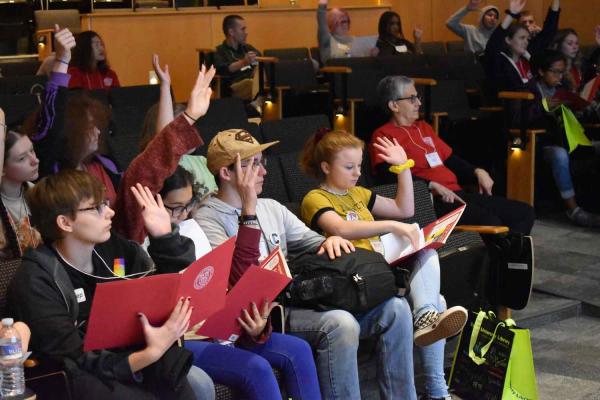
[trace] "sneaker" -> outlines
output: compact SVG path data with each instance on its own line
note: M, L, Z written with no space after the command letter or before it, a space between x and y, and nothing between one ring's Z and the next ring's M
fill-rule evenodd
M600 227L600 216L586 211L579 207L578 207L573 210L567 211L567 215L570 220L574 223L580 226L595 228Z
M425 312L414 324L415 328L414 337L415 344L419 346L426 346L436 342L439 340L453 336L459 333L463 328L467 320L468 314L466 308L459 306L454 306L440 314L432 310Z

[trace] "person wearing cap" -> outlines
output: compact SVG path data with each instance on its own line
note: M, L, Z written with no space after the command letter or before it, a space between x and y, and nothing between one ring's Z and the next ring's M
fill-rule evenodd
M485 50L487 42L498 24L500 12L498 7L491 5L479 9L482 0L470 0L468 4L461 8L446 21L447 28L457 35L464 39L464 46L465 52L480 54ZM480 11L478 26L466 24L461 22L469 12Z
M207 167L214 174L219 187L218 193L209 199L195 212L194 219L201 225L213 248L238 233L239 224L255 225L261 232L259 247L261 258L266 256L277 246L290 258L305 252L327 253L331 259L354 251L353 245L348 241L337 236L324 237L310 229L283 205L272 199L258 198L256 202L254 213L248 213L242 205L254 188L256 195L260 195L266 174L262 152L278 142L261 144L244 129L231 129L218 133L209 144L207 152ZM383 398L416 400L411 349L407 349L403 344L412 342L404 339L412 337L412 318L410 309L406 301L395 296L357 318L350 313L339 309L321 312L310 309L287 308L286 319L289 334L302 338L310 344L316 356L316 364L322 398L331 399L360 399L357 356L359 339L378 335L378 376L380 392ZM256 182L241 187L236 183L243 169L255 168ZM233 164L241 157L240 171Z

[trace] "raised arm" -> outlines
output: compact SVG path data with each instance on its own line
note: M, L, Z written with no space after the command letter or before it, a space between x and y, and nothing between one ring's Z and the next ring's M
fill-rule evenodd
M450 16L446 23L447 28L457 35L463 38L466 36L466 25L461 22L464 17L471 11L477 11L481 0L471 0L466 6L459 9L454 14Z
M317 32L317 36L321 59L324 64L329 56L329 51L331 44L329 28L327 22L327 14L328 0L319 0L317 11L317 23L318 27Z
M142 243L145 237L145 232L139 206L129 188L137 183L149 187L152 193L158 193L162 188L164 180L173 174L182 156L191 150L203 144L198 132L192 126L196 120L206 114L209 106L211 93L210 84L215 72L214 68L207 70L203 65L194 87L191 92L186 111L163 129L148 145L145 150L134 159L124 174L121 183L116 206L115 228L129 239Z
M155 134L159 133L163 129L174 119L173 104L171 93L171 78L169 72L169 67L165 64L164 69L160 67L159 57L157 54L153 54L152 59L153 68L160 81L160 97L156 125L156 132L152 132Z
M405 218L414 216L414 199L412 177L410 169L406 169L397 174L397 190L395 199L391 199L386 197L377 196L373 208L373 213L376 217L389 218ZM381 158L389 165L401 165L408 161L404 150L395 139L391 140L384 136L378 136L373 145L379 152Z

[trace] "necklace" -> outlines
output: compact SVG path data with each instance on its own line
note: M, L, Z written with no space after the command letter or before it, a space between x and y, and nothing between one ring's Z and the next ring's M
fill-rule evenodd
M349 191L347 190L343 193L336 192L324 185L321 185L321 189L328 193L329 193L335 196L342 206L342 210L347 213L351 212L356 214L358 210L357 210L359 202L357 202ZM350 197L350 203L347 202L346 196Z
M3 203L6 209L9 222L17 240L17 242L21 256L27 247L36 247L39 241L38 241L29 217L30 212L24 198L23 191L23 187L22 185L18 197L11 197L1 192L0 193L0 197L4 200ZM19 206L18 210L14 210L8 207L7 204L15 203L18 202ZM25 237L25 233L29 233L29 238ZM22 229L25 225L26 231Z
M344 196L348 194L349 193L347 189L345 191L341 192L335 191L335 190L330 188L324 184L323 183L320 187L320 188L329 193L339 196Z

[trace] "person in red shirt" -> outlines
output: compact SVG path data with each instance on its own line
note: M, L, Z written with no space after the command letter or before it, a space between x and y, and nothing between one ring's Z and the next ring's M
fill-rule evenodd
M121 87L116 73L110 68L106 57L106 53L104 43L99 35L93 31L85 31L77 35L76 41L77 43L68 71L71 76L69 83L69 88L98 89L104 89L108 90L114 87Z
M396 140L404 149L408 157L415 162L412 172L413 176L428 182L434 197L434 204L437 216L442 216L464 203L468 205L460 220L460 224L508 226L512 231L529 234L535 218L533 209L527 204L491 195L494 182L485 170L473 166L453 153L452 149L435 134L431 126L423 121L418 121L421 103L413 81L409 78L402 76L388 76L379 82L377 92L380 103L390 116L389 122L377 129L372 136L369 149L373 167L380 180L393 182L398 178L388 170L388 166L374 145L381 136L392 141ZM465 183L476 183L479 188L479 193L469 193L463 190L458 179Z

